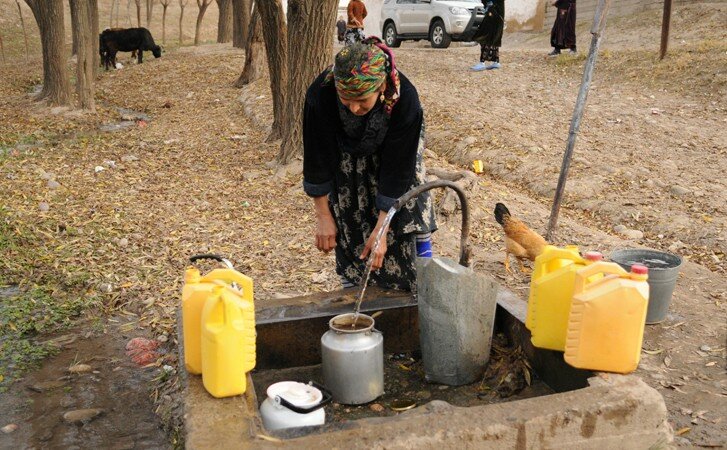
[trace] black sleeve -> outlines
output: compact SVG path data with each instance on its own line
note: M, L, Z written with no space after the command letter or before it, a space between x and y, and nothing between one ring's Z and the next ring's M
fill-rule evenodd
M306 94L303 117L303 144L304 148L303 171L304 179L303 184L305 193L312 197L327 195L333 188L333 166L336 160L335 155L336 145L335 136L332 129L334 125L323 111L325 93L321 87L323 76L317 78L308 90Z
M423 124L423 111L419 101L418 94L413 85L407 81L402 80L401 97L393 109L389 129L382 145L378 192L376 200L376 205L379 210L386 211L390 209L396 199L405 193L412 184L416 173L416 164L419 142Z

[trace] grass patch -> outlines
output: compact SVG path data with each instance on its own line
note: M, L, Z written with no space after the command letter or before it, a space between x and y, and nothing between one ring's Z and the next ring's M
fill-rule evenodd
M38 341L40 337L70 327L74 321L91 303L91 299L81 296L71 296L59 295L47 288L35 286L26 291L5 287L0 289L0 391L5 390L10 383L18 378L27 370L36 366L40 361L56 352L58 347Z
M81 267L69 267L64 273L50 272L44 277L33 276L36 263L47 256L47 251L38 251L44 248L32 244L38 240L29 230L12 221L8 211L0 207L0 392L5 390L27 370L37 366L43 359L57 352L57 346L42 342L50 334L71 327L84 310L95 302L95 298L84 293L82 286L88 281L88 273ZM32 277L43 284L34 284L27 288L20 288L15 285L33 282L28 279Z

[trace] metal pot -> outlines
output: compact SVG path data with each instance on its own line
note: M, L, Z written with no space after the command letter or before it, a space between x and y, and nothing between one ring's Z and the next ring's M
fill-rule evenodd
M325 388L312 381L307 384L291 381L283 381L269 386L266 392L268 398L261 404L260 411L264 425L267 430L276 430L286 428L321 425L325 424L325 412L323 407L331 401L330 392Z
M323 378L327 387L332 392L334 401L338 403L352 405L368 403L383 394L384 383L383 360L383 337L380 331L374 329L374 318L360 313L354 327L354 313L338 315L329 321L329 330L321 337Z

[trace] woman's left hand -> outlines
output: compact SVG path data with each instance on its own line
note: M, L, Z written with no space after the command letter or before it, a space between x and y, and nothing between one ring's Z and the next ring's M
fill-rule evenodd
M385 254L387 250L386 233L384 233L378 247L371 257L373 258L372 266L372 270L377 270L382 267ZM364 261L369 256L375 243L376 237L380 229L379 227L376 227L368 238L360 258Z

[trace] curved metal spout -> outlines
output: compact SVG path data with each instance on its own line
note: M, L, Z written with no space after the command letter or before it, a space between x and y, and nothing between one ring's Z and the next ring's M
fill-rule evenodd
M445 180L437 180L420 185L404 194L395 201L393 208L398 212L403 205L424 192L435 188L448 187L454 190L457 194L459 198L462 210L461 242L460 247L460 259L459 264L465 267L470 267L471 252L468 241L469 231L469 212L467 200L464 192L458 185L451 181Z

